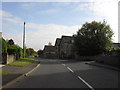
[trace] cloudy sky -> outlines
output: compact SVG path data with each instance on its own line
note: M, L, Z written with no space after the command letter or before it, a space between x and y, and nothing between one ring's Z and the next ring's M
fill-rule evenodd
M26 45L29 49L29 47L33 48L37 51L39 49L43 49L45 44L46 46L50 41L54 46L56 38L60 38L62 35L66 35L70 36L76 33L81 26L83 24L86 22L90 22L94 20L97 21L102 21L105 19L107 22L111 27L114 33L113 40L113 42L118 42L118 0L77 0L77 2L69 0L66 0L66 2L32 2L34 1L26 2L2 2L0 5L2 8L0 11L0 16L2 20L2 28L3 36L6 39L10 39L12 38L15 42L17 44L22 47L22 46L23 24L25 20L26 24Z

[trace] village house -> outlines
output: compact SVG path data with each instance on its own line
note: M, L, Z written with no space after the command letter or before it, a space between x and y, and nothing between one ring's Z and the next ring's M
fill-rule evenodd
M59 48L59 58L64 59L70 59L74 58L74 54L73 43L72 36L62 36L60 41Z
M44 53L43 57L46 58L50 59L57 58L56 50L57 50L55 46L53 46L45 45L44 50L43 48L43 53Z
M57 38L55 42L56 51L57 57L57 58L61 58L59 57L60 55L60 46L61 38Z

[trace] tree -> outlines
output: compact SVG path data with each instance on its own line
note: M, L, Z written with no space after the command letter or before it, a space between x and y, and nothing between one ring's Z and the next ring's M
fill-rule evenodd
M33 48L29 48L27 49L26 50L27 56L32 56L36 54L36 53Z
M39 56L39 57L43 56L43 50L39 49L41 50L38 50L37 52Z
M9 40L8 41L8 45L14 45L14 41L11 39Z
M0 44L2 44L2 52L0 50L0 54L1 53L7 53L7 43L5 39L1 38L0 39Z
M14 40L11 39L7 41L7 52L9 55L14 54L19 55L21 58L23 54L22 52L22 48L18 45L14 44Z
M74 43L74 45L77 51L78 55L84 56L89 55L96 55L108 50L110 50L112 45L112 37L113 33L109 25L107 25L106 21L101 22L103 23L94 21L90 23L87 23L86 21L86 23L82 25L81 29L78 30L77 34L73 35Z

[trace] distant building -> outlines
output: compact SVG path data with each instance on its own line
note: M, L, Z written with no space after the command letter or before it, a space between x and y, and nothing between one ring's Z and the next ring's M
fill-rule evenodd
M57 50L55 46L53 46L45 45L44 49L43 50L44 55L42 56L45 58L57 58L56 51Z

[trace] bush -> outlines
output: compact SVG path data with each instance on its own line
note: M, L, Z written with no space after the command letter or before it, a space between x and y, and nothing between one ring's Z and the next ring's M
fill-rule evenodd
M7 43L5 39L1 38L0 39L0 43L2 43L2 53L7 53ZM1 50L0 52L1 54Z

